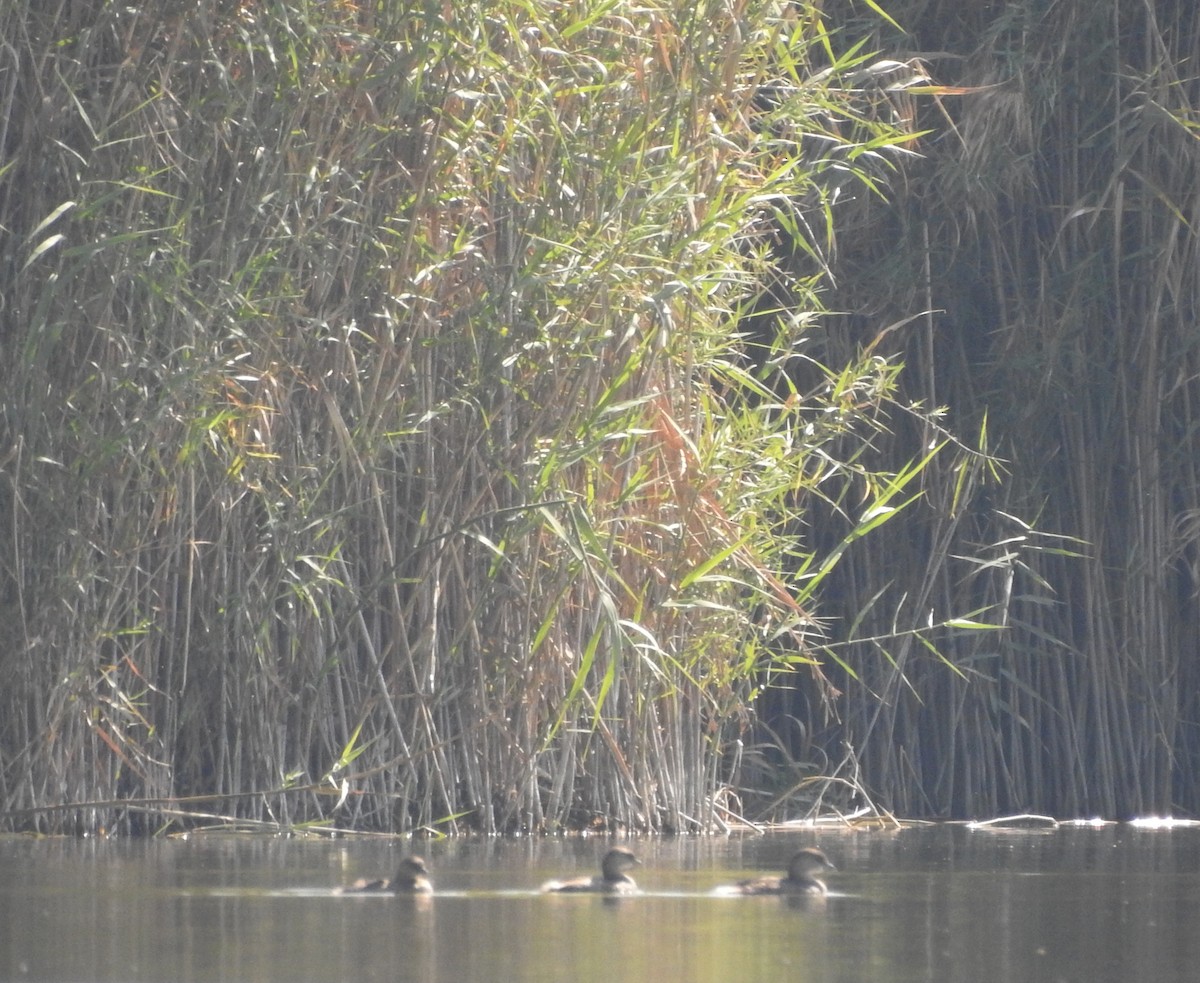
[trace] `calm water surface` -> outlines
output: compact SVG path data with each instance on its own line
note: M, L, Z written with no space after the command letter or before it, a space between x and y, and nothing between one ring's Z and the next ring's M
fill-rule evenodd
M8 981L444 981L456 983L758 981L971 981L1195 981L1200 963L1200 829L1152 831L1120 826L1043 832L996 832L944 826L889 832L814 831L784 836L632 841L645 864L634 873L646 894L623 900L538 895L538 884L555 874L591 872L607 844L601 840L463 841L419 844L433 869L437 894L431 898L343 897L329 889L362 876L389 875L407 846L379 841L321 841L203 836L184 841L107 841L0 839L0 979ZM823 847L840 869L827 877L833 895L823 902L707 896L713 886L764 871L779 872L794 848L814 844Z

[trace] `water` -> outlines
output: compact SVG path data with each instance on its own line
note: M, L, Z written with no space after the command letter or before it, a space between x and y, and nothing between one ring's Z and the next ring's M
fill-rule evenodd
M825 981L1068 981L1194 981L1200 960L1200 829L1151 830L1113 826L1045 832L988 832L956 827L917 828L894 832L810 832L785 836L631 841L645 864L633 872L646 894L623 900L538 895L537 885L553 875L591 872L606 844L599 840L451 841L418 845L433 869L437 894L431 898L335 896L330 889L361 876L389 875L408 845L374 840L313 841L208 835L185 840L104 841L0 839L0 979L7 981L334 981L557 983ZM794 848L817 844L840 868L826 877L833 895L823 901L710 897L712 887L763 871L779 872Z

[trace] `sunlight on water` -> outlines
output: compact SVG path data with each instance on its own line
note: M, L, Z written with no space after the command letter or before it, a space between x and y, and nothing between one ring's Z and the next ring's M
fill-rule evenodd
M373 841L319 841L211 836L182 841L103 841L0 839L0 979L48 981L354 980L621 983L625 981L927 981L1119 980L1192 981L1200 956L1200 830L1190 827L1144 828L1112 825L1053 829L912 828L897 832L810 831L789 836L629 841L644 863L633 871L644 893L628 898L541 895L537 887L551 876L593 874L607 844L598 840L456 841L418 844L434 874L433 897L339 896L333 889L361 877L388 876L411 846ZM836 864L827 898L719 897L713 888L753 875L781 872L796 847L819 844Z

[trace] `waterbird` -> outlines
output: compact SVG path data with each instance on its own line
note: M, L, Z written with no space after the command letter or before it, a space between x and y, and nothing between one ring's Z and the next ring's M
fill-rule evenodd
M433 889L426 863L422 857L410 856L402 859L395 876L391 879L363 880L356 881L352 886L342 889L341 893L376 893L421 894L431 893Z
M601 875L562 880L551 880L542 885L542 892L560 893L582 893L631 894L638 891L635 881L624 872L631 867L640 864L640 860L626 847L614 847L605 854L601 862Z
M799 895L824 896L827 892L826 885L813 874L823 869L836 869L820 849L810 847L799 850L791 857L786 875L764 877L740 881L736 884L720 888L717 893L743 895Z

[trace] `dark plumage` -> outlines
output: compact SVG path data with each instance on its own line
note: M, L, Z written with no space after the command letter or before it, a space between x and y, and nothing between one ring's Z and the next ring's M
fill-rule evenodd
M786 875L764 877L742 881L730 887L721 889L721 893L748 895L825 895L827 891L825 884L813 875L823 869L836 869L821 850L814 848L804 848L795 853L790 860Z
M400 863L397 873L392 879L360 880L350 887L342 889L342 893L377 893L422 894L432 892L432 884L428 877L429 871L422 857L406 857Z
M625 894L636 893L638 889L635 881L624 872L628 869L641 862L628 848L616 847L608 851L602 860L601 875L563 880L550 880L541 887L542 892L563 893L584 893Z

